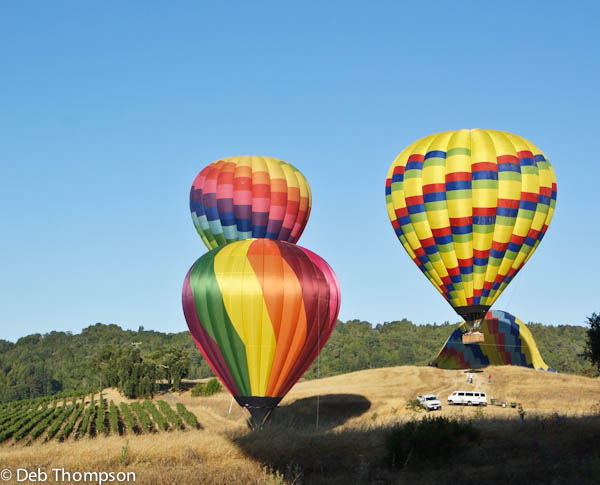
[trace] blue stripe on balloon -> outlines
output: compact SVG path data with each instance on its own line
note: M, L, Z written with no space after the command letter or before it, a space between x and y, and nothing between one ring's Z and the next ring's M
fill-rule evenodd
M480 266L484 266L488 264L488 258L484 258L474 257L473 259L474 265Z
M404 174L402 173L396 173L392 175L392 183L403 182L403 178Z
M446 182L446 191L459 190L464 190L471 189L472 185L470 180L466 181L454 181Z
M526 158L521 158L519 159L521 167L522 166L535 166L537 165L536 161L532 158L528 157L524 157Z
M446 152L438 150L432 150L427 153L424 158L425 160L429 158L446 158Z
M266 233L266 230L267 226L265 225L260 226L255 224L252 228L252 237L255 238L264 238Z
M472 221L474 225L490 225L495 224L496 220L496 216L492 216L472 216Z
M516 172L520 173L520 165L515 163L510 162L507 162L503 163L498 163L498 172L504 172L509 171Z
M467 234L472 233L473 229L471 224L467 225L461 226L452 226L451 229L452 234L457 234L455 235L463 234Z
M550 205L551 199L551 197L550 196L542 195L540 194L538 198L538 203L541 204L546 205Z
M527 236L523 244L532 247L535 242L537 238L532 238L531 236Z
M452 235L446 235L444 236L438 236L434 237L434 239L437 245L441 245L448 244L453 242Z
M498 180L498 175L496 171L488 170L480 170L478 171L473 171L472 174L472 179L475 180Z
M508 250L514 252L519 252L521 245L513 242L509 242L508 246Z
M518 208L512 208L498 207L497 210L497 216L513 218L517 216L518 210Z
M221 222L223 226L230 226L235 224L235 216L233 212L220 212L220 216Z
M218 210L216 206L211 206L213 207L206 207L206 215L209 221L212 221L219 220L219 215Z
M408 205L407 208L409 214L415 214L425 212L425 205L423 204L416 204L412 205Z
M519 205L519 209L529 210L534 211L537 209L537 202L528 201L524 200L521 200Z
M455 284L461 283L462 282L462 278L460 274L455 274L457 275L450 275L450 277L451 281Z
M445 192L436 192L434 193L424 194L423 197L425 203L432 202L441 201L446 200L446 196Z
M493 248L491 248L490 253L490 257L498 259L502 259L504 256L506 251L499 251Z
M238 231L241 232L247 232L251 234L252 227L251 220L250 218L246 219L240 219L238 218L236 222L237 223Z
M432 255L430 254L434 254L438 252L438 249L436 245L431 245L423 248L427 254Z
M422 170L423 162L419 161L411 161L406 164L406 171L411 170Z
M403 216L399 218L398 219L399 224L402 226L404 226L411 223L410 217L407 215L408 216Z

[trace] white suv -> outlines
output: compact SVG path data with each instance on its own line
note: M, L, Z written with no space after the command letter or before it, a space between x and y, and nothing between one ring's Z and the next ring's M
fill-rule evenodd
M485 392L469 391L455 391L449 396L447 401L449 405L454 404L479 405L487 406L487 397Z
M423 408L424 407L427 411L441 409L442 406L441 403L435 395L431 394L428 394L417 396L417 399Z

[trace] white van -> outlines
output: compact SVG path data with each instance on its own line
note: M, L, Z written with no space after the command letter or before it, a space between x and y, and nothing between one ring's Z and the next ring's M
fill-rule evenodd
M449 396L447 401L449 405L456 404L476 405L480 405L487 406L487 397L485 392L471 391L455 391Z

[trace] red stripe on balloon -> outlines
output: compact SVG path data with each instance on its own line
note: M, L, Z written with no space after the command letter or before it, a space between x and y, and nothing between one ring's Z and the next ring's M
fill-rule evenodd
M319 351L320 344L322 339L326 340L328 336L329 295L329 287L326 279L322 272L314 265L306 253L297 247L281 245L280 249L283 257L295 273L301 285L307 322L307 332L305 344L286 380L281 389L280 395L285 395L298 380L314 360Z

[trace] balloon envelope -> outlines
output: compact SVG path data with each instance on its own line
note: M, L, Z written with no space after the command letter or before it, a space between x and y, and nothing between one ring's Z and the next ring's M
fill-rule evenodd
M480 331L485 335L485 345L471 344L466 345L462 343L462 335L468 330L465 321L456 328L432 363L436 367L447 369L457 369L480 368L492 365L514 365L554 372L544 361L529 329L517 318L510 313L498 310L494 310L487 313L480 327Z
M259 414L274 407L308 368L328 339L334 327L340 307L340 291L336 276L327 263L313 252L290 243L265 239L249 239L228 244L210 251L197 260L187 274L183 287L183 310L191 333L204 356L223 383L240 404ZM258 421L264 420L265 416L260 414Z
M420 139L402 151L391 165L386 182L386 203L390 221L405 250L429 280L462 317L469 322L481 319L506 287L531 256L545 234L553 214L556 200L556 178L552 167L546 156L534 145L522 137L505 132L475 129L443 132Z
M190 196L190 210L195 227L206 246L211 249L227 243L250 238L265 238L296 243L300 237L310 214L311 204L311 193L308 183L300 171L287 162L275 158L255 156L238 156L219 160L212 163L199 172L192 185Z

